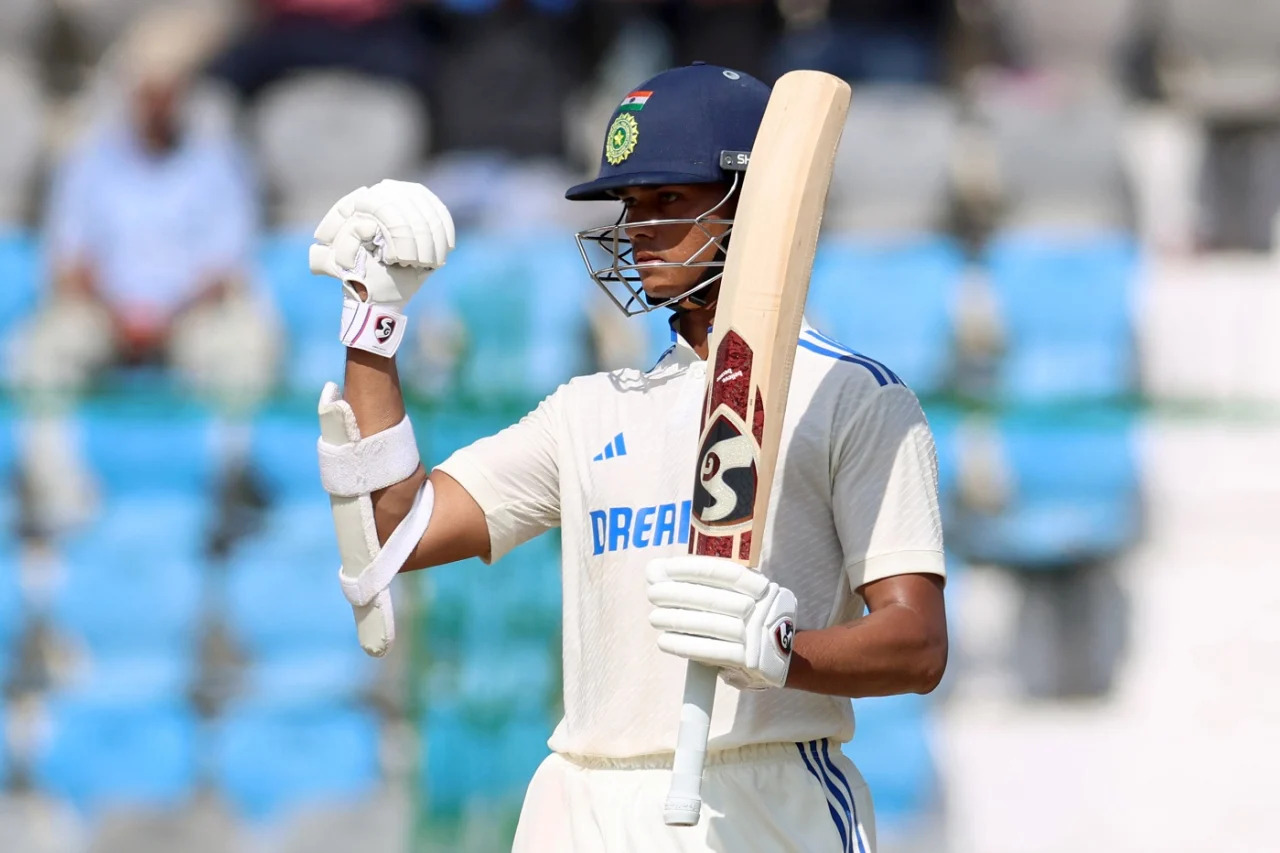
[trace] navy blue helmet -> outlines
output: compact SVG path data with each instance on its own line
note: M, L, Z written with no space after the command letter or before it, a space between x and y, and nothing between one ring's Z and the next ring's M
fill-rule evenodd
M621 103L611 117L601 155L598 178L570 188L565 195L570 200L602 200L611 198L610 191L630 186L653 186L729 182L732 176L721 166L723 154L750 152L769 98L770 87L741 71L700 63L663 71L633 90Z

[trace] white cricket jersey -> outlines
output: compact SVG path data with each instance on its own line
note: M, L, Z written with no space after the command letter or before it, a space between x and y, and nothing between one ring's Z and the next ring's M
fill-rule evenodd
M560 753L621 757L673 751L687 662L659 651L649 617L644 567L651 558L686 553L706 365L681 338L649 372L627 369L572 379L511 428L459 450L438 467L458 481L485 511L494 560L550 527L562 527L564 717L549 742ZM945 575L934 444L916 396L887 368L826 339L805 324L796 355L761 561L762 572L797 595L797 631L845 623L864 614L864 602L855 590L867 582L907 572ZM742 692L719 682L709 748L726 749L756 743L851 739L854 730L849 700L788 689Z

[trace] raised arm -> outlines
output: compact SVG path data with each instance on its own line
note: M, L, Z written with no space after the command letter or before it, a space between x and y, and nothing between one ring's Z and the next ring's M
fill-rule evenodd
M471 495L451 477L439 470L430 475L434 493L434 507L430 524L402 569L417 570L473 557L488 558L490 543L484 513ZM343 396L352 408L362 435L372 435L396 426L406 415L395 359L353 349L348 349ZM426 469L421 463L409 478L371 494L379 543L384 543L406 516L427 475Z
M322 393L318 410L322 435L318 444L322 482L330 496L342 565L339 580L354 611L359 641L368 654L381 657L390 648L396 633L389 587L395 575L407 566L419 568L489 553L488 534L483 511L463 488L441 472L427 478L405 408L394 357L406 327L405 306L431 272L443 265L454 244L453 224L447 208L422 185L386 180L371 188L362 187L337 202L318 226L309 259L312 270L341 281L344 297L340 338L348 353L344 390L329 382Z

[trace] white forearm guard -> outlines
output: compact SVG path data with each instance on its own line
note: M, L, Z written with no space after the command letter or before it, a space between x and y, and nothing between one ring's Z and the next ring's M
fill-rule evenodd
M353 411L334 382L325 384L318 407L321 435L317 445L322 484L329 494L342 565L338 574L344 594L353 607L359 642L368 655L383 656L395 640L394 616L389 588L392 581L419 542L431 519L435 491L427 480L417 494L410 510L383 546L379 541L370 493L407 479L418 467L420 454L407 415L397 426L362 439Z

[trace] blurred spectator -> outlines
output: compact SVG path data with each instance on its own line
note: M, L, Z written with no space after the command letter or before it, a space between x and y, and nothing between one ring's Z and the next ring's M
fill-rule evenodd
M5 115L5 131L0 141L0 231L24 222L28 218L33 180L43 153L46 125L45 104L33 67L0 51L0 114Z
M402 0L257 0L258 23L246 36L213 63L212 73L233 85L245 98L251 98L271 83L298 69L345 69L404 82L422 91L430 78L430 46L419 30L407 21Z
M250 406L270 388L276 336L266 313L247 292L243 280L257 226L255 187L242 154L231 139L193 132L183 121L183 107L193 71L211 46L209 20L199 15L164 10L139 22L123 41L118 59L128 96L126 112L96 126L57 168L49 201L46 237L50 280L42 310L16 334L11 362L14 382L35 405L40 427L30 433L39 446L28 450L28 473L38 528L57 527L58 507L70 509L84 503L70 492L82 478L67 469L67 449L58 450L59 423L72 395L112 365L169 364L192 386L235 411ZM42 508L53 515L39 523Z
M53 5L46 0L5 0L0 6L0 55L29 57L36 46L41 44L53 11Z
M1256 0L1159 0L1159 78L1174 103L1204 123L1206 149L1201 173L1199 243L1210 250L1270 250L1280 205L1280 58L1275 49L1280 36L1280 4Z
M570 99L588 76L593 53L602 48L591 40L586 8L575 0L445 0L440 5L444 39L441 72L432 89L432 160L423 179L449 205L461 229L530 229L556 224L579 225L582 211L562 197L565 189L579 178L566 167L574 123L568 116ZM597 164L601 129L592 122L589 157L579 151L579 158ZM522 199L518 214L510 207L512 198ZM610 92L609 111L620 95Z
M444 3L445 48L440 73L430 91L434 116L433 152L464 150L507 154L523 158L563 158L565 150L564 118L568 97L587 70L585 48L576 33L575 0L515 0L503 3L454 0Z
M788 27L780 41L775 60L778 73L804 68L827 71L852 82L939 83L944 78L946 42L953 15L953 3L947 0L796 0L779 0L779 6Z

